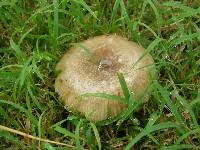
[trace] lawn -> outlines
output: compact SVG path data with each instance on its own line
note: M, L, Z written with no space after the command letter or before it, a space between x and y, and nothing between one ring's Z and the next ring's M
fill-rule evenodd
M45 149L49 150L74 149L127 149L160 149L164 150L187 149L200 149L200 48L200 0L182 0L178 1L156 0L57 0L50 1L46 0L37 0L33 1L23 0L0 0L0 37L0 149ZM155 62L157 73L157 78L152 82L149 101L142 106L138 111L129 111L128 115L117 120L113 121L108 120L99 124L87 121L84 117L70 111L64 106L54 88L54 84L56 76L55 67L57 63L62 56L73 44L95 36L104 34L117 34L137 43L145 48L152 56Z

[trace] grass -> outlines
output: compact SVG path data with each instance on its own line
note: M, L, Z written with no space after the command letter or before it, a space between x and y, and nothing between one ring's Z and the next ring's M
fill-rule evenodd
M165 0L114 0L101 1L99 0L69 0L37 1L19 0L17 1L5 0L0 2L0 118L0 149L46 149L50 150L69 149L162 149L199 149L200 137L200 108L200 18L200 1L196 0L169 1ZM151 94L149 102L145 104L139 111L134 112L135 107L131 107L115 120L102 122L101 124L96 124L89 122L83 118L66 110L63 106L54 90L54 82L56 75L55 70L55 66L59 59L72 45L90 37L111 33L116 33L136 42L145 48L153 57L155 61L158 74L158 78L153 83L150 90ZM126 84L123 79L123 75L119 74L120 83L128 104L133 94L127 90ZM116 96L97 93L97 96L103 97L116 100ZM96 96L88 94L82 96Z

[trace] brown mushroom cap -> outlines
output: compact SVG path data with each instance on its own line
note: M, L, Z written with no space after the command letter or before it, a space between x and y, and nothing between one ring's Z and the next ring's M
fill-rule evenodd
M77 46L70 49L59 62L56 69L61 71L61 72L56 79L55 83L55 87L56 91L67 106L85 115L88 120L95 121L100 121L117 115L123 111L127 106L123 103L113 100L108 100L103 98L91 97L86 97L81 99L77 99L76 97L86 93L104 93L123 96L123 94L117 77L117 73L119 72L123 73L126 82L130 90L135 93L135 98L138 99L142 95L149 85L151 81L152 75L151 77L152 67L145 67L152 64L153 64L153 59L149 54L144 55L144 51L144 49L137 44L119 36L115 35L102 35L87 40L79 43L84 47ZM89 49L93 53L98 64L92 63L91 59L85 51L83 47ZM133 70L133 63L137 63L136 64Z

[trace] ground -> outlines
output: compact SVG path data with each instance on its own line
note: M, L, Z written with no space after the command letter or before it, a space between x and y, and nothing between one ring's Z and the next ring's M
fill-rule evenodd
M37 0L33 1L23 0L2 0L0 4L0 112L0 149L72 149L171 149L199 149L200 135L200 108L200 0L182 0L178 1L156 0L65 0L55 0L51 1L45 0ZM149 102L145 103L139 111L129 111L127 116L120 118L113 122L109 121L96 124L88 121L78 114L70 112L64 107L54 89L54 82L56 77L55 66L61 57L73 44L94 36L103 34L117 34L136 42L148 50L154 59L156 65L157 77L152 83Z

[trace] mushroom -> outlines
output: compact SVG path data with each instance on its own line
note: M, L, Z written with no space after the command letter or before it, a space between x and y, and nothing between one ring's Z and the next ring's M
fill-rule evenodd
M84 41L75 46L68 51L65 54L57 65L56 69L61 71L57 77L55 81L55 89L56 91L67 106L73 110L77 111L84 115L88 120L96 122L117 116L118 115L127 108L126 104L118 101L97 97L85 97L78 99L77 97L83 94L90 93L105 93L115 95L124 96L122 91L117 77L117 73L119 72L123 73L126 82L129 89L135 93L133 97L137 100L141 100L145 92L150 84L152 77L152 67L147 66L153 66L154 62L150 54L146 53L144 49L137 44L122 37L115 35L102 35ZM148 96L145 95L144 101L148 101ZM92 58L96 61L91 61ZM85 47L88 51L86 53Z

